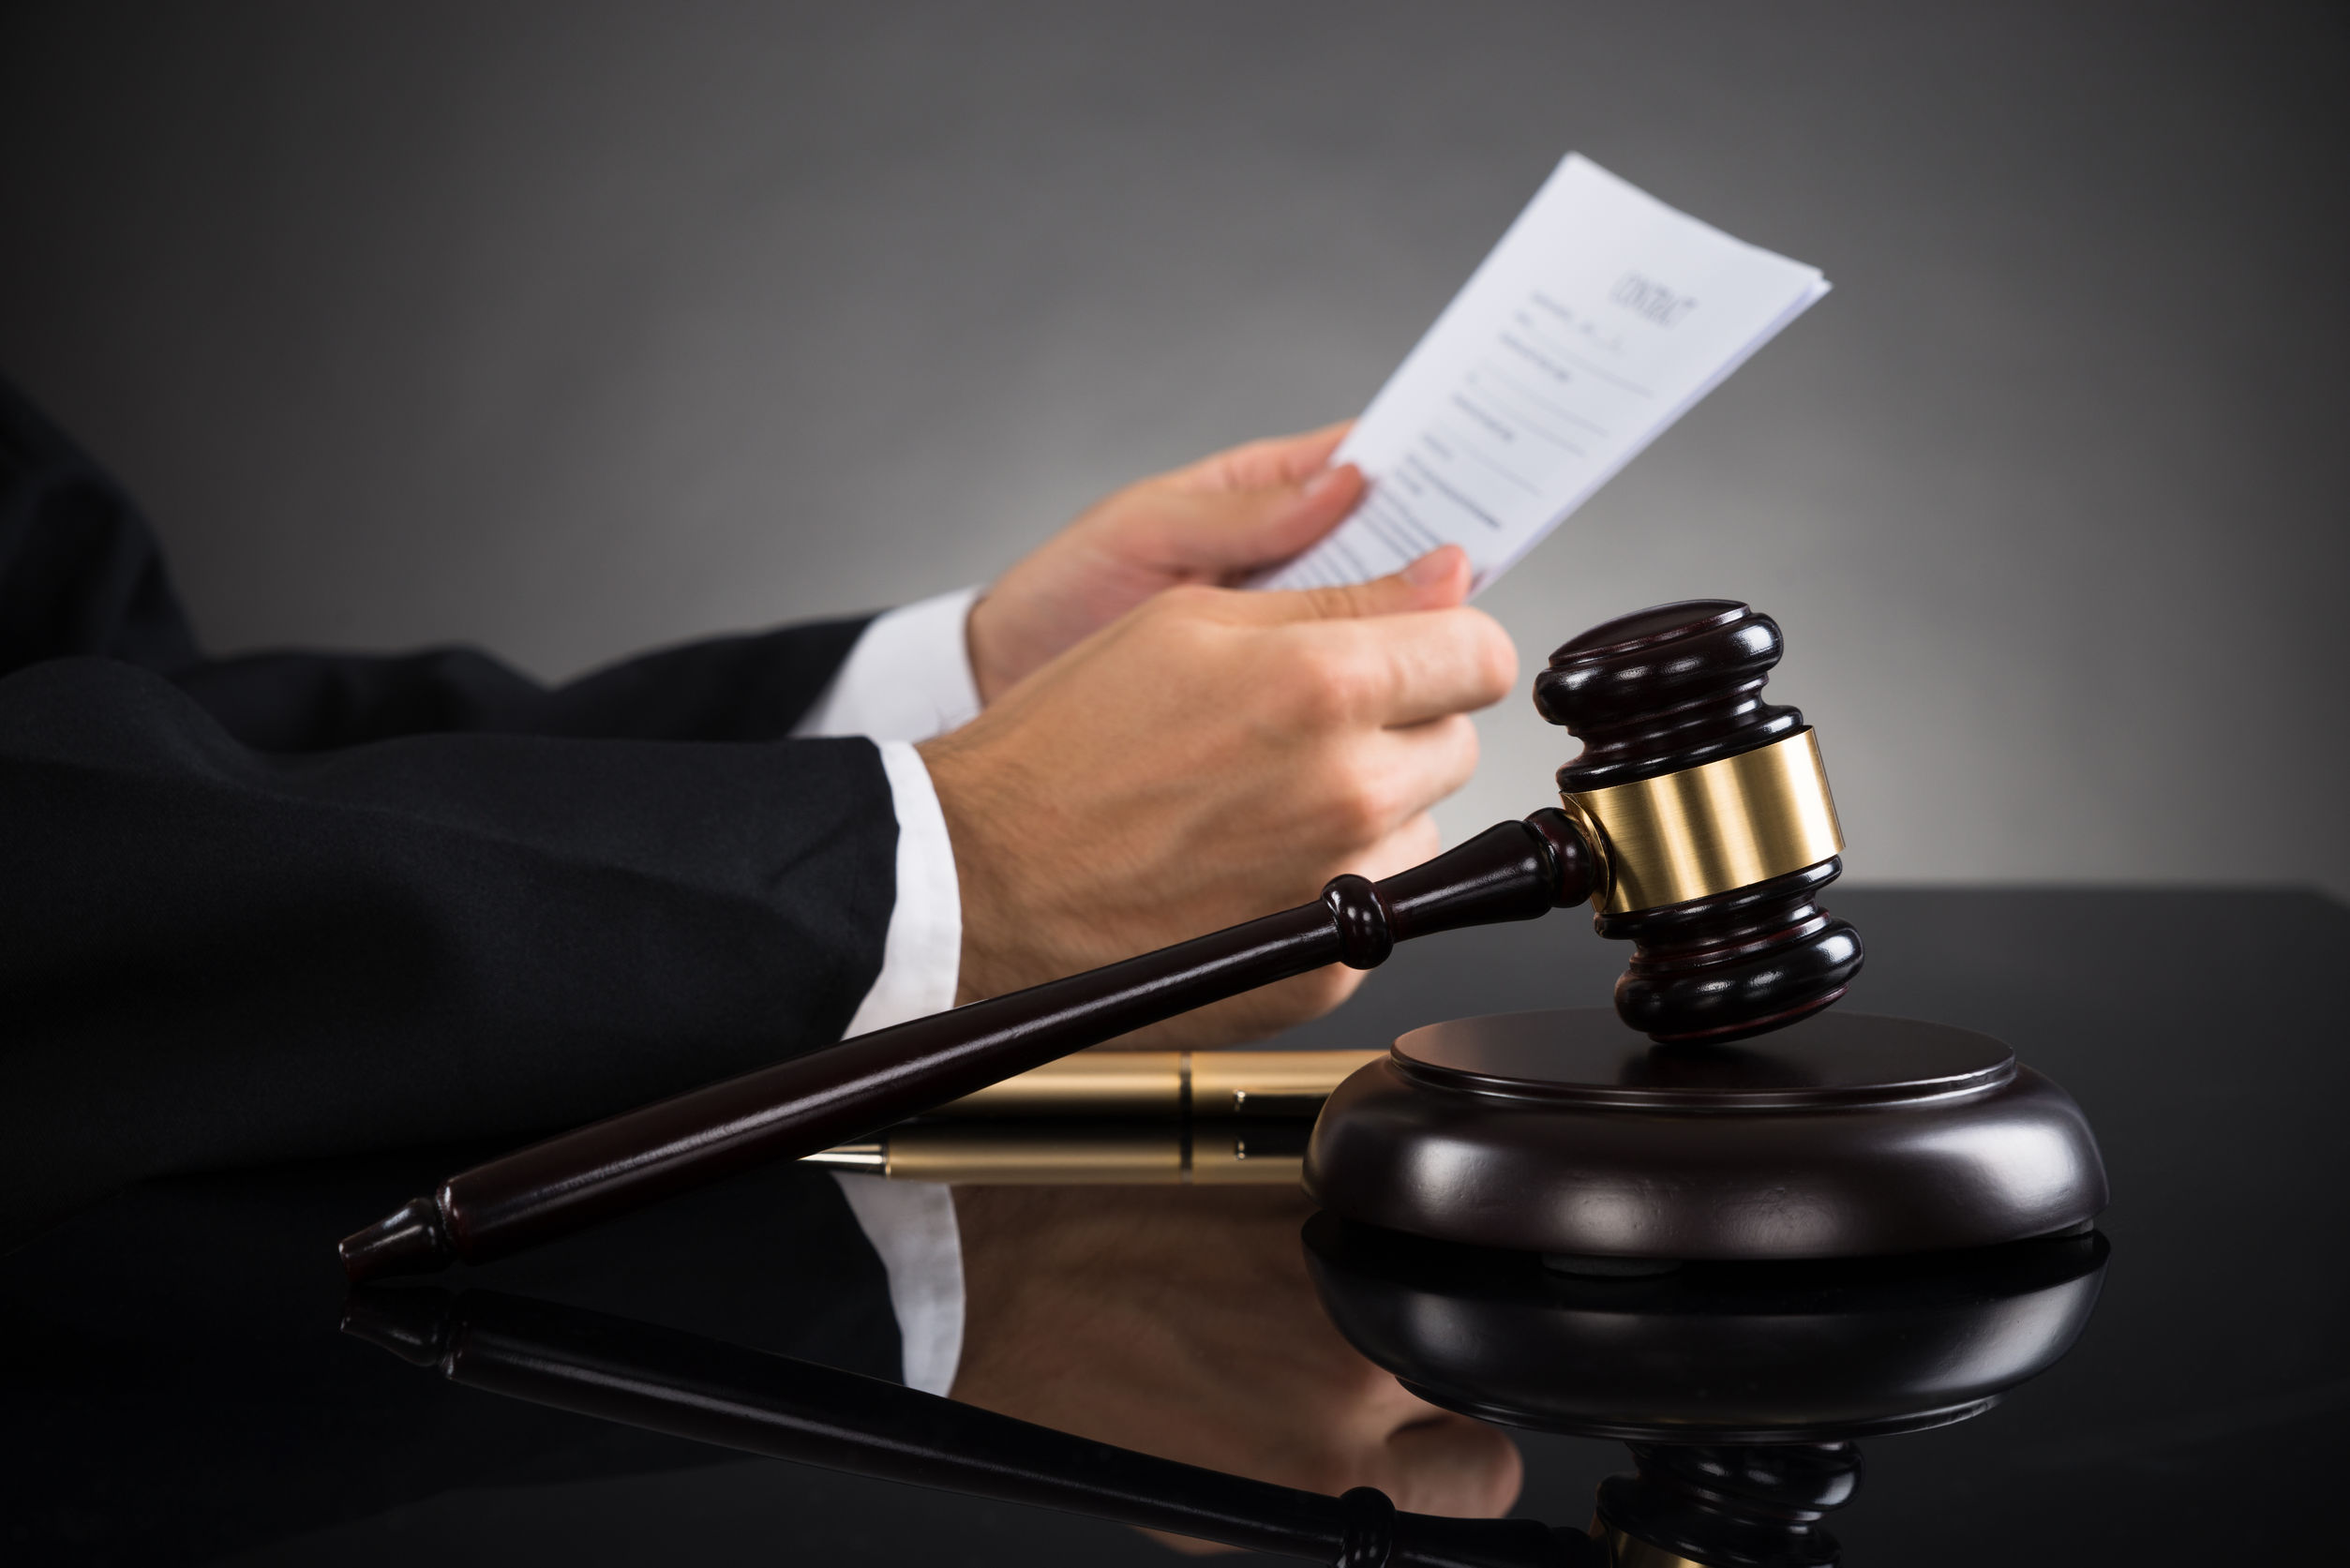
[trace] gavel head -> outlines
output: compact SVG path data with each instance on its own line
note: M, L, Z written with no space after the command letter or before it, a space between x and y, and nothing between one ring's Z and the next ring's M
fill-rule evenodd
M1784 1027L1840 998L1864 960L1858 932L1817 904L1819 891L1840 874L1841 837L1814 736L1797 709L1765 703L1759 694L1784 649L1777 623L1739 602L1699 599L1639 611L1587 631L1557 650L1534 687L1538 711L1585 742L1582 752L1556 774L1564 804L1604 868L1594 900L1599 934L1635 942L1634 956L1615 990L1617 1011L1626 1023L1662 1043L1727 1041Z

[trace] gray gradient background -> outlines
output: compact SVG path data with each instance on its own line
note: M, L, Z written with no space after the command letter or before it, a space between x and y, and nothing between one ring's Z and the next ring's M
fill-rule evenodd
M101 452L150 504L210 645L480 643L551 677L664 640L897 601L987 576L1101 490L1222 444L1355 411L1569 147L1730 231L1824 267L1837 291L1672 431L1487 597L1528 666L1586 623L1660 599L1745 597L1781 619L1792 647L1775 688L1820 724L1859 879L2350 881L2343 812L2350 148L2342 8L2251 5L1026 5L7 7L0 16L0 362ZM1486 716L1481 776L1444 814L1453 833L1539 805L1566 745L1517 700Z

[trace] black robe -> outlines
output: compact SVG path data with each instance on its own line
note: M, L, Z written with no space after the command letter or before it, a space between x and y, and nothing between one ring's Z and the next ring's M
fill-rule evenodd
M280 652L211 661L200 654L141 512L116 484L12 389L0 382L0 1247L141 1178L448 1141L518 1141L836 1040L877 973L894 894L895 818L876 748L865 739L785 739L846 656L865 622L845 620L693 644L637 658L550 691L476 651L450 649L398 657Z

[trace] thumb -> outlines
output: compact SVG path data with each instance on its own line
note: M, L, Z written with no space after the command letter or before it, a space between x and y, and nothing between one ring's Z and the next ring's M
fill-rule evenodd
M1302 478L1237 489L1157 487L1146 507L1136 509L1150 537L1146 549L1177 569L1228 576L1281 562L1304 551L1344 519L1361 500L1367 485L1358 467L1346 463Z
M1264 619L1276 621L1348 619L1450 608L1466 601L1473 577L1466 551L1457 545L1445 545L1414 560L1399 573L1362 583L1293 590L1269 591L1242 596Z

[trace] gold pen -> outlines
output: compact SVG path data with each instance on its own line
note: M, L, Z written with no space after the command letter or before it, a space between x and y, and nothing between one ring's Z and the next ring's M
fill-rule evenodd
M941 1107L930 1115L953 1118L1083 1116L1096 1118L1193 1117L1313 1117L1337 1085L1352 1073L1386 1053L1382 1051L1264 1051L1220 1050L1194 1052L1087 1052L1012 1077Z
M869 1173L891 1179L980 1186L1135 1185L1297 1185L1310 1119L1113 1123L1065 1118L1055 1121L903 1124L874 1139L806 1156L802 1163Z
M1291 1185L1301 1179L1305 1138L1323 1103L1338 1084L1384 1051L1092 1052L1070 1056L998 1083L877 1136L806 1157L803 1162L903 1179L973 1185Z

